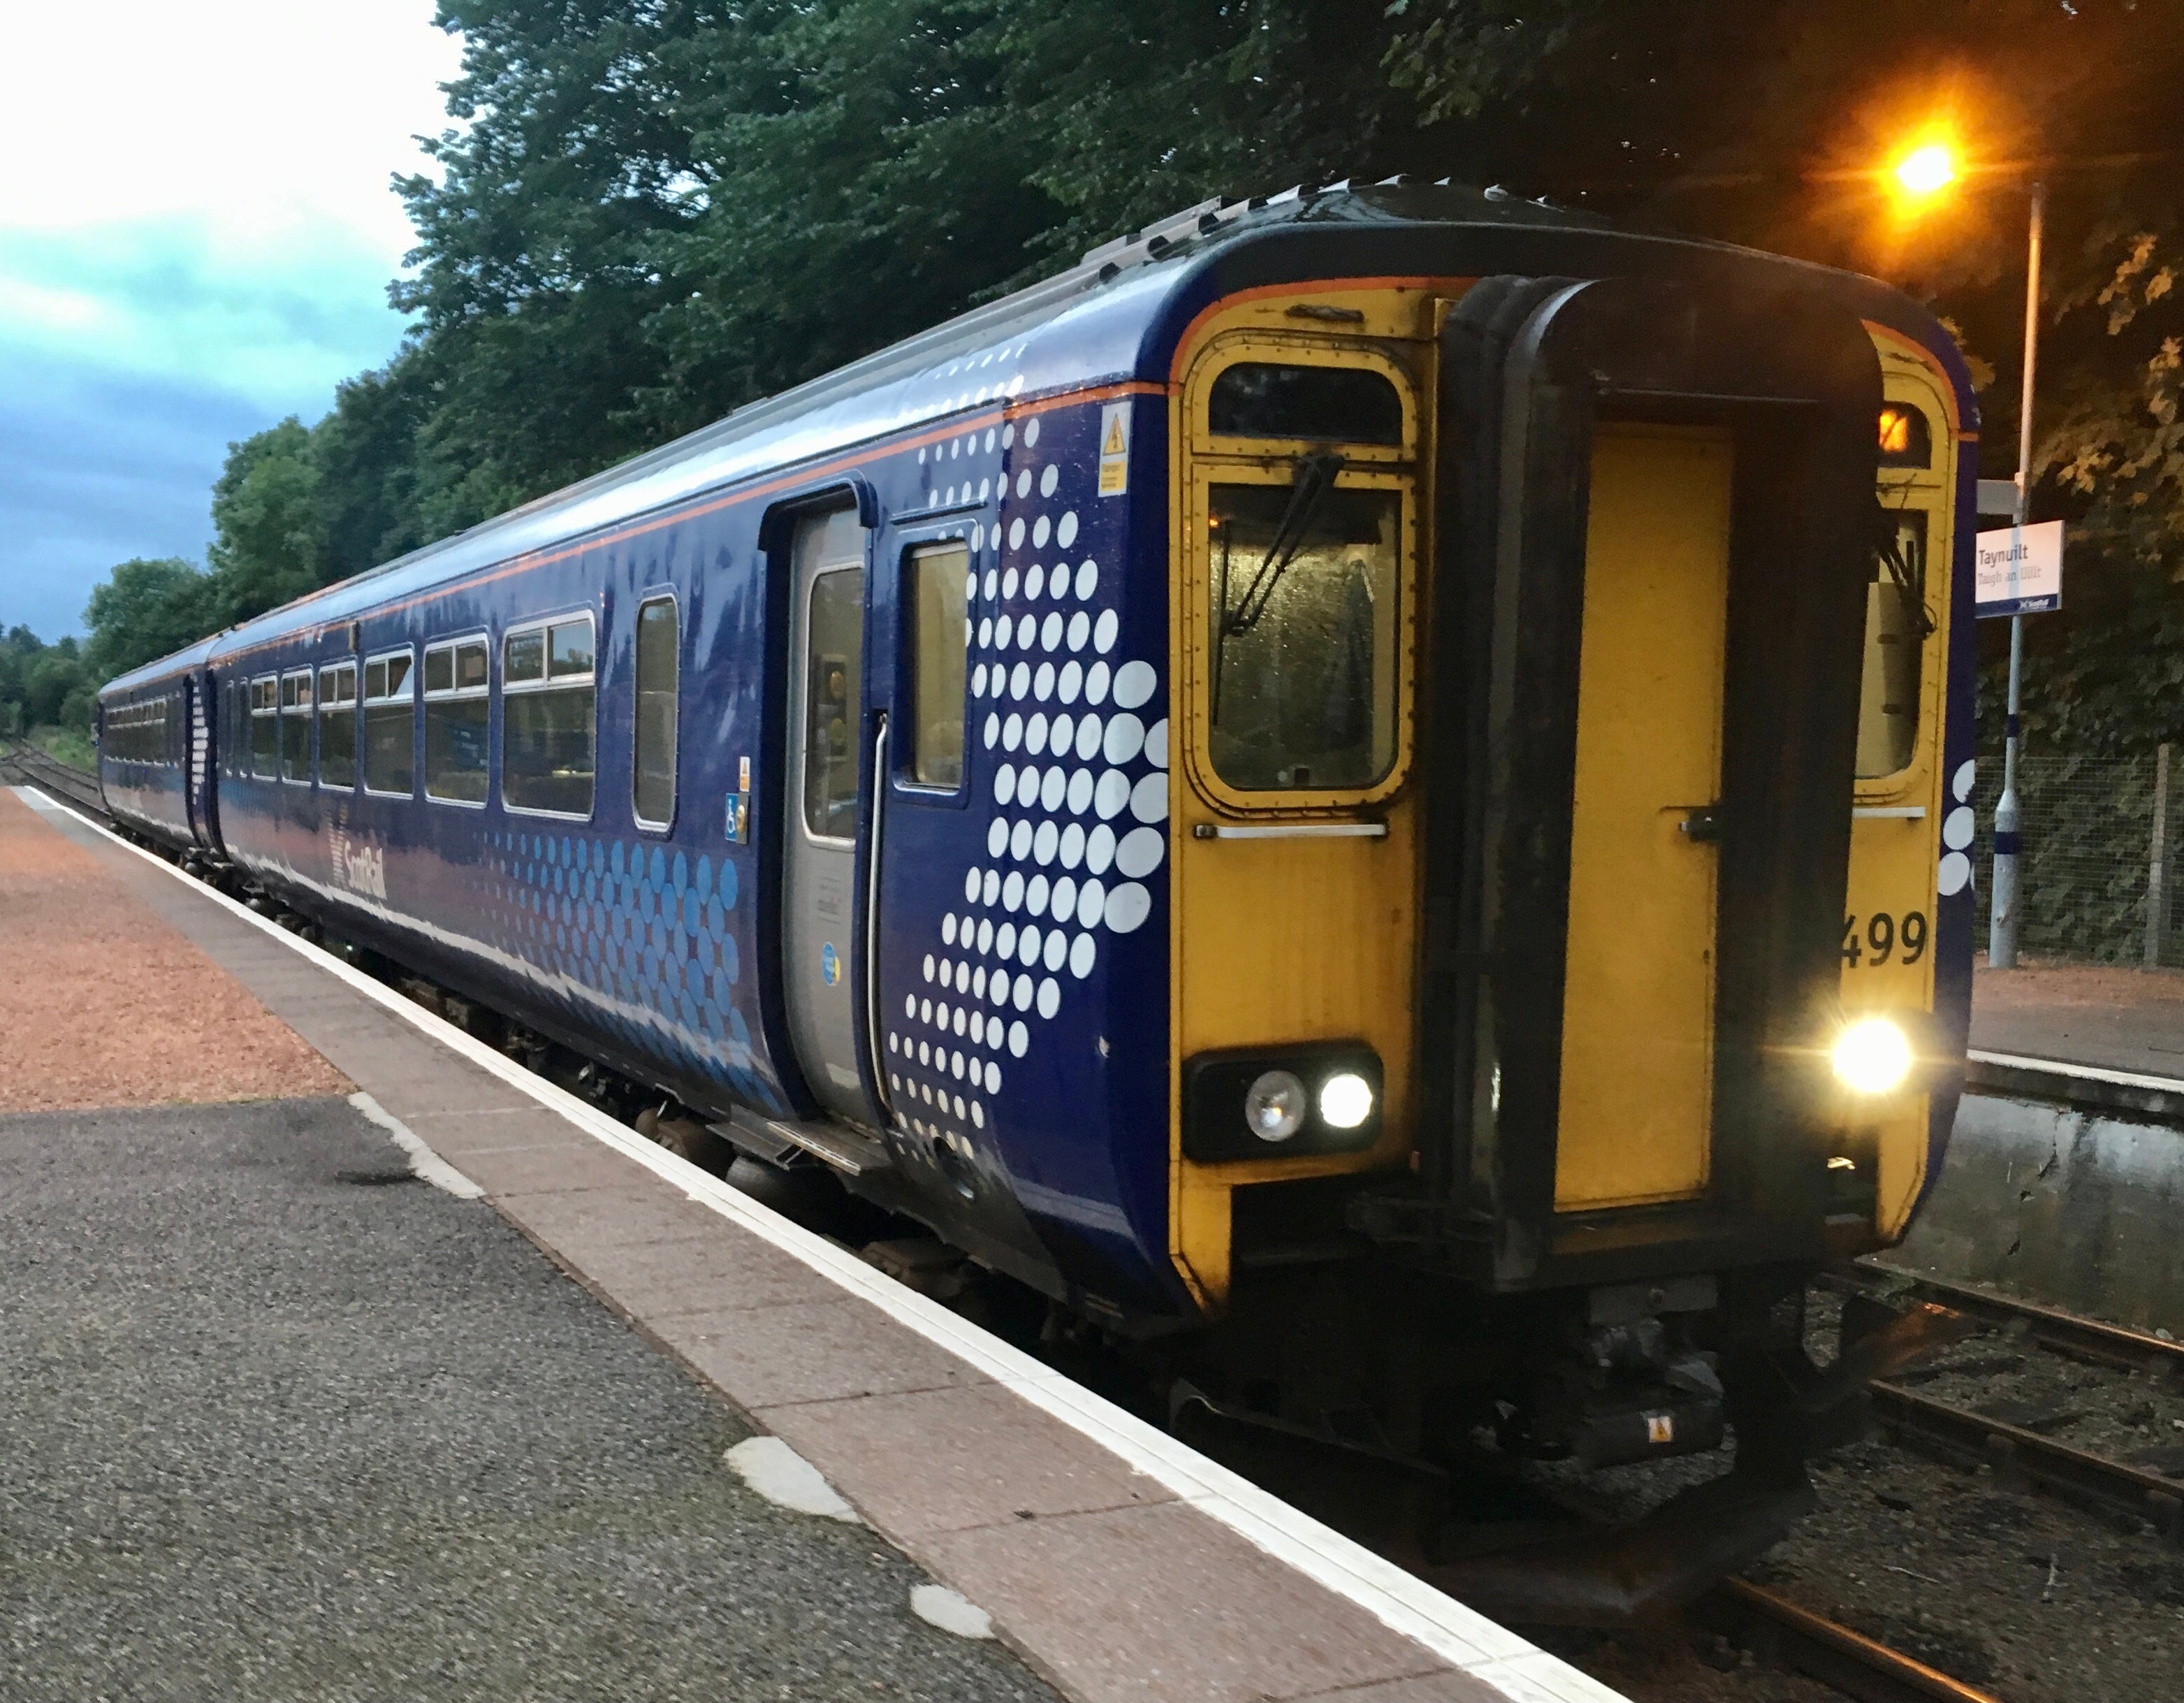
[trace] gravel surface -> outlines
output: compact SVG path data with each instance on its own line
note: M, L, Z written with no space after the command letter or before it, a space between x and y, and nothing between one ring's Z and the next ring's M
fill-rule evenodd
M1748 1576L1797 1602L2013 1703L2171 1703L2184 1697L2184 1551L2136 1522L2122 1522L2038 1492L2007 1489L1985 1468L1954 1465L1875 1438L1845 1448L1814 1465L1817 1510ZM1958 1343L1897 1380L1936 1399L1986 1411L2092 1451L2184 1474L2184 1392L2145 1375L2091 1366L1990 1332ZM1811 1681L1754 1662L1705 1634L1679 1628L1607 1639L1549 1633L1541 1639L1639 1703L1817 1703L1838 1695ZM1619 1492L1656 1499L1691 1474L1689 1463L1606 1474ZM1816 1291L1808 1310L1808 1343L1818 1359L1832 1357L1839 1302Z
M748 1428L576 1285L482 1203L459 1201L409 1178L399 1151L338 1098L192 1108L0 1118L0 1690L9 1703L88 1699L1035 1699L1054 1695L1000 1645L954 1638L912 1616L909 1593L927 1577L866 1529L784 1512L748 1491L721 1458Z
M0 787L0 1113L323 1094L348 1087L333 1068L193 945L116 885L89 854L70 842L6 788Z

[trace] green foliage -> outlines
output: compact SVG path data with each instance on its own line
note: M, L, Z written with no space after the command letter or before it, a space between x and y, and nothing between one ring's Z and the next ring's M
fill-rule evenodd
M52 645L42 644L28 628L18 624L0 635L0 732L17 734L48 723L88 728L92 678L75 639L66 637Z
M92 593L84 615L91 634L83 661L93 680L103 682L193 642L221 623L222 587L188 562L177 558L137 559L119 564Z
M89 732L91 697L87 692L81 698L81 716L66 720L64 724L31 729L27 735L31 741L59 761L89 772L97 768L97 746Z
M320 505L321 477L311 433L293 416L231 447L228 459L212 494L212 514L215 537L208 554L226 620L236 620L289 600L321 584L328 556L326 529Z

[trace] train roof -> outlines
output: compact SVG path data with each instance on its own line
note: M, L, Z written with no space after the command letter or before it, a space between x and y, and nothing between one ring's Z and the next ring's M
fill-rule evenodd
M319 590L110 682L105 691L120 693L304 628L339 623L502 562L565 543L765 472L777 474L925 424L1003 403L1135 377L1165 378L1172 346L1193 313L1222 293L1297 276L1384 276L1384 270L1455 276L1504 271L1604 272L1667 254L1831 280L1856 296L1864 312L1922 336L1934 322L1901 293L1869 279L1713 242L1620 231L1591 215L1488 190L1394 179L1365 186L1347 182L1245 201L1209 201L1087 252L1076 266L803 384L745 405L714 424L341 583Z

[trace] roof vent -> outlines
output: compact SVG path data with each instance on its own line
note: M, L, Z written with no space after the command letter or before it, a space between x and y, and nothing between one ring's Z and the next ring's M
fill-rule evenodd
M1216 197L1085 251L1079 265L1096 270L1104 282L1124 268L1150 260L1158 260L1188 238L1212 232L1245 213L1269 204L1259 198L1224 200Z

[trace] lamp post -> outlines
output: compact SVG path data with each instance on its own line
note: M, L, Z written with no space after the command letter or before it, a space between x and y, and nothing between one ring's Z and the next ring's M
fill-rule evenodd
M1994 815L1988 963L1992 969L2016 968L2020 914L2019 876L2020 809L2017 790L2017 768L2021 741L2020 705L2024 615L2012 617L2006 706L2003 786ZM2044 182L2035 182L2031 193L2019 453L2012 525L2020 534L2028 514L2036 363L2041 271L2046 192Z
M2020 805L2017 791L2017 768L2021 743L2020 711L2024 615L2012 615L2006 706L2003 788L1994 814L1988 963L1992 969L2016 968L2020 913L2019 897ZM2019 452L2012 526L2021 536L2029 505L2046 188L2044 181L2036 181L2031 188ZM1890 170L1899 195L1910 204L1928 200L1957 179L1954 153L1945 141L1933 140L1910 149Z

